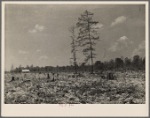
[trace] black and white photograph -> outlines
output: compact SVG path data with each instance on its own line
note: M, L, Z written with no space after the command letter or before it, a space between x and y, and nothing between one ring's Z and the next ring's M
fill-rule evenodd
M5 2L3 9L3 39L3 55L4 53L3 66L4 71L3 78L3 104L18 104L22 105L27 104L56 104L60 107L72 106L77 105L96 104L100 105L105 104L133 104L147 104L147 90L148 76L146 75L148 71L148 54L147 21L148 12L145 3L121 4L108 4L109 2L101 4L100 1L96 4L85 2L68 2L69 4L62 2L50 2L47 4L43 2L32 2L32 4L29 2Z

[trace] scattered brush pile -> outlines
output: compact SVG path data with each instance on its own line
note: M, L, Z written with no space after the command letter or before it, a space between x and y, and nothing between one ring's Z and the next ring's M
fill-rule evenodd
M14 76L15 80L11 82L12 75L10 74L6 74L5 77L5 103L8 104L144 104L145 102L145 74L142 72L129 72L125 73L117 72L115 74L115 79L108 79L106 74L102 74L105 76L103 78L101 74L96 74L91 75L86 73L79 76L70 76L70 75L66 73L62 73L57 76L53 82L52 79L52 74L48 80L47 75L48 74L39 74L29 73L25 75L26 74L15 74Z

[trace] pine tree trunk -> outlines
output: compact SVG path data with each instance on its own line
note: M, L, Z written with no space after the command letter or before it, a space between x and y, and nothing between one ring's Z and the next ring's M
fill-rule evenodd
M88 22L88 27L89 35L90 47L90 52L91 64L91 73L92 75L94 70L93 69L93 57L92 48L92 44L91 39L90 32L89 19ZM88 12L87 15L88 17Z

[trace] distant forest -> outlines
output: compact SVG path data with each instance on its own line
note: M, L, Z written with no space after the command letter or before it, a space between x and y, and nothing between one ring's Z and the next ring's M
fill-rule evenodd
M108 61L103 62L99 61L96 61L93 66L94 68L94 72L106 71L111 70L119 71L132 70L136 70L134 71L141 70L145 70L145 58L140 57L139 55L136 55L131 59L127 57L125 58L118 58L112 59ZM22 72L22 69L29 69L31 73L32 72L36 72L40 73L45 72L56 72L54 73L61 72L74 72L74 67L73 65L67 66L55 66L57 67L50 66L40 67L38 66L34 67L33 65L29 66L23 67L20 65L21 66L17 67L16 68L11 70L11 72L19 73ZM90 72L91 70L91 66L84 63L80 64L82 65L76 65L77 67L77 72Z

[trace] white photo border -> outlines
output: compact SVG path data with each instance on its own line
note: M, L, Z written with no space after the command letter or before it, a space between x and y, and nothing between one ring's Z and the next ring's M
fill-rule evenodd
M1 57L2 61L1 62L1 109L1 115L6 117L17 117L21 116L26 117L36 117L34 116L41 117L69 117L67 116L74 117L115 117L147 117L149 114L149 5L147 1L104 1L75 1L46 1L2 1L1 9L2 13L2 19L1 23L2 27L1 34L2 35L1 40L1 52L2 50ZM60 105L56 104L4 104L4 77L5 51L4 53L5 45L5 40L4 42L5 36L5 7L6 4L102 4L109 4L113 5L115 4L119 5L128 4L135 5L140 4L144 4L145 6L145 16L146 16L145 20L146 46L146 96L146 100L145 104L90 104L74 104L73 106L69 106L61 107Z

